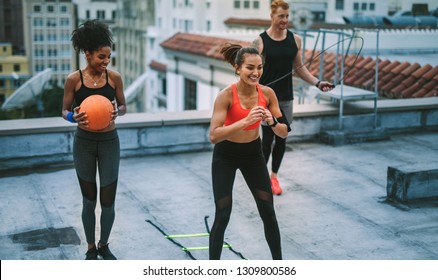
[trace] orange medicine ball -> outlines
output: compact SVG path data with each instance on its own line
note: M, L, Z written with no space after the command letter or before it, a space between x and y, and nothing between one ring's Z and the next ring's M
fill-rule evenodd
M105 97L101 95L91 95L82 102L80 106L80 111L83 112L84 110L87 116L87 120L89 121L88 126L89 129L99 131L97 130L102 130L110 125L110 123L112 116L112 112L114 108L113 104Z

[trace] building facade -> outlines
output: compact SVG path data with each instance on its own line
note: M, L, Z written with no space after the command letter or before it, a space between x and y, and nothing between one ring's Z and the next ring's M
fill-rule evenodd
M25 44L26 55L29 60L29 68L32 76L48 68L52 68L51 84L63 87L66 77L73 69L77 69L78 62L70 41L72 31L76 26L76 8L72 0L23 0L23 20Z
M148 26L154 25L155 15L155 1L151 0L117 0L116 15L116 22L114 28L114 33L117 39L116 46L116 50L118 57L116 68L121 74L126 89L137 80L140 76L146 72L146 33ZM128 108L132 113L132 110L139 111L145 111L144 107L146 95L145 90L141 91L137 91L136 101L137 105L132 108Z

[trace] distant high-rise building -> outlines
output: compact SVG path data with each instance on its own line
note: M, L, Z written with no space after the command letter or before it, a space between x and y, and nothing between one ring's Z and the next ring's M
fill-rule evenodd
M77 69L77 61L75 53L71 45L71 34L76 25L76 8L72 0L23 0L24 35L26 55L29 59L30 71L33 76L47 68L51 68L53 72L51 79L51 84L63 87L66 77L72 70Z
M22 5L22 0L0 0L0 42L10 42L12 45L13 55L20 55L24 54L23 16Z
M114 34L117 39L115 48L118 56L117 65L117 69L122 76L125 87L126 88L130 85L146 72L147 67L146 62L146 33L148 26L154 25L155 21L155 4L161 2L168 2L169 0L164 1L144 0L117 0L117 11L116 22L114 30ZM137 104L144 104L145 94L145 90L136 96L138 100L136 107L138 111L144 111L144 105Z

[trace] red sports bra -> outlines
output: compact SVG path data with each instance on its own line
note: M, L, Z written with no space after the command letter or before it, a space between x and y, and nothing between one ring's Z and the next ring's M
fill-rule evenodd
M245 109L241 106L237 91L237 87L235 83L232 86L232 92L233 98L232 103L227 113L227 116L224 125L227 126L232 124L248 116L251 109ZM262 106L266 109L266 101L262 91L260 85L257 84L256 86L258 94L258 106ZM250 130L254 129L259 128L261 120L255 123L244 128L244 130Z

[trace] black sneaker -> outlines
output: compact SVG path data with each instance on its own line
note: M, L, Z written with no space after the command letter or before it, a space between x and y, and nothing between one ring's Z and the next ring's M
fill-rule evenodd
M97 260L98 254L98 249L97 251L96 247L94 247L90 249L86 252L86 256L85 260Z
M108 246L108 244L104 245L102 245L99 243L97 251L100 256L105 260L117 260L117 259L111 252Z

